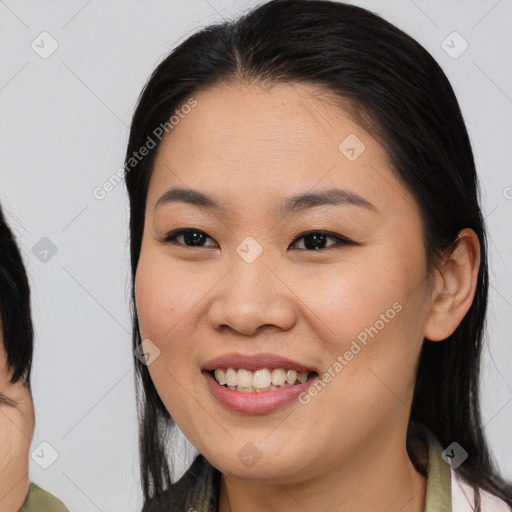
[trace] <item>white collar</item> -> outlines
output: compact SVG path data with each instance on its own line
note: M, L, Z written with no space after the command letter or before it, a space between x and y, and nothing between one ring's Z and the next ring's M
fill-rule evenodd
M451 484L452 506L452 512L474 512L473 501L474 494L472 487L464 482L452 468L451 471ZM504 501L484 490L480 489L481 503L481 512L510 512L511 509L508 506Z

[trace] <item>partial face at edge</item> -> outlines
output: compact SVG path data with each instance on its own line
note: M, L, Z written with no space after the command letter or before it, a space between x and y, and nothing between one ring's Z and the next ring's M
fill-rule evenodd
M28 388L21 380L13 384L10 381L13 372L7 368L7 356L4 345L3 336L0 328L0 465L0 510L18 510L25 500L30 482L28 473L30 444L33 436L35 421L32 397Z
M136 277L136 302L142 340L149 339L161 352L148 367L156 389L178 426L197 449L221 471L239 476L268 478L268 472L283 482L299 481L371 453L379 444L404 437L414 385L416 365L428 316L429 296L425 279L426 263L419 209L411 193L393 176L383 147L336 106L323 100L312 85L280 85L267 92L257 87L212 87L193 95L198 104L178 122L161 143L149 187L141 252ZM296 400L267 414L245 414L227 409L211 394L200 368L213 357L232 352L248 354L268 352L291 359L314 369L320 375L329 371L335 375L306 405ZM351 204L323 204L286 213L278 210L290 196L334 189L347 190L371 203L374 208ZM171 188L195 189L225 205L224 211L180 202L156 203ZM247 468L237 454L248 442L256 446L261 456L259 463ZM251 263L244 259L240 246L249 236L254 242L249 251L262 251ZM171 231L187 228L191 233L164 242ZM329 232L325 240L307 234L318 231Z

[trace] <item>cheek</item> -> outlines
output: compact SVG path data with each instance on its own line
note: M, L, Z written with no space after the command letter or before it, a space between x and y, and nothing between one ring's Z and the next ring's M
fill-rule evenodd
M318 334L322 333L323 348L328 354L328 358L333 366L340 356L344 358L343 363L330 371L338 375L344 374L343 378L335 379L344 395L359 396L363 387L369 385L368 379L379 379L374 374L381 376L392 387L403 388L409 386L422 342L421 332L425 305L420 286L416 293L410 293L421 281L423 274L421 253L401 252L389 247L380 247L374 251L369 251L363 259L343 263L337 270L332 264L324 275L311 280L303 280L297 293L307 306L303 311Z
M173 270L165 259L151 254L142 254L137 270L135 284L136 305L142 339L148 338L157 344L162 342L162 337L186 314L190 286L185 286L188 276Z
M187 414L187 407L183 406L182 394L179 383L189 380L189 373L193 360L191 353L193 348L191 343L186 343L186 339L192 339L189 332L185 332L186 313L190 310L188 297L191 286L184 286L188 276L172 270L167 262L160 256L147 252L142 254L137 270L135 282L135 290L136 304L141 340L149 339L159 349L159 354L148 367L151 378L159 395L167 409L175 419Z
M314 279L301 281L294 289L305 304L304 315L310 318L318 332L325 333L322 337L328 351L334 355L349 348L351 341L377 322L380 327L382 314L394 319L396 311L393 307L394 303L401 302L404 295L404 283L396 278L387 265L379 269L377 265L368 261L362 261L348 265L345 261L338 269L335 264L325 268L325 275L318 274Z
M209 280L177 263L171 263L164 253L146 251L141 257L136 274L135 287L136 304L139 323L139 328L142 340L148 339L157 346L160 351L159 357L148 367L155 381L159 379L160 371L167 372L180 379L189 378L189 370L197 371L196 363L198 346L197 339L198 313L201 300L212 284L208 285Z

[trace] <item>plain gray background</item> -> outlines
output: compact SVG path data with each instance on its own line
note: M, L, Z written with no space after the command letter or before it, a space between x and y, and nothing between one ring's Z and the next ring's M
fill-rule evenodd
M129 269L127 237L128 207L123 183L99 201L92 193L122 166L131 115L138 95L151 71L170 49L200 27L241 13L260 2L218 0L156 1L30 1L0 0L0 108L1 132L0 199L21 246L31 279L36 339L33 383L37 425L31 449L45 454L38 463L31 459L31 479L61 498L73 512L93 511L112 512L141 510L142 500L138 481L137 432L128 305ZM483 414L487 433L499 465L506 476L512 479L512 378L511 374L512 278L509 262L512 258L512 175L511 171L512 67L510 62L512 5L510 0L437 1L413 0L353 2L376 12L406 31L424 45L444 69L456 92L470 133L482 186L483 206L489 231L491 282L489 313L489 343L485 350ZM33 40L39 52L50 51L53 39L59 47L45 59L31 47Z

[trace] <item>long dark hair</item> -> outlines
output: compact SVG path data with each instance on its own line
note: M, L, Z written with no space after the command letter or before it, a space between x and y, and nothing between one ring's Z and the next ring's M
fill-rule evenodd
M430 54L415 40L379 16L360 7L323 0L271 0L235 20L209 26L193 34L170 53L155 69L141 93L133 116L125 163L125 176L130 202L130 229L132 288L133 349L141 343L135 300L134 282L141 246L147 190L158 146L134 164L133 155L153 137L156 127L165 125L175 110L196 92L213 84L259 83L266 84L306 82L320 86L344 102L359 123L375 136L387 151L396 174L415 196L422 214L424 237L429 273L454 246L459 232L466 227L475 230L480 243L481 260L475 297L468 312L453 334L443 342L423 341L406 445L410 453L416 425L425 425L445 447L456 440L470 455L457 471L476 491L478 486L500 497L512 506L512 486L499 476L485 439L480 410L480 365L488 296L488 275L486 230L479 203L479 186L470 141L456 97L445 74ZM147 368L135 358L139 402L141 478L145 500L161 494L172 482L165 448L168 432L174 423L158 395ZM480 495L475 493L476 510L480 509Z
M28 279L20 251L13 234L8 225L1 207L0 208L0 308L1 328L3 336L3 342L7 357L7 368L12 371L11 384L22 380L30 390L30 381L33 350L33 326L31 314L30 291Z

